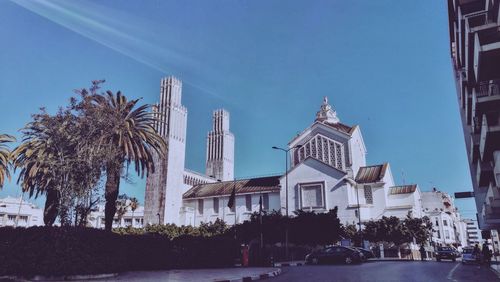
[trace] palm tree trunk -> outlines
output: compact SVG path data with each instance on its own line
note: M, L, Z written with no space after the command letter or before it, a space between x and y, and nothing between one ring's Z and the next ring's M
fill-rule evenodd
M54 189L49 189L47 192L46 200L44 210L44 214L43 218L45 226L52 226L56 219L59 213L59 204L60 198L59 191L58 191Z
M121 169L119 165L108 165L106 170L107 178L105 188L105 198L106 202L105 207L105 231L111 231L113 222L114 216L116 212L116 201L119 193L120 175Z

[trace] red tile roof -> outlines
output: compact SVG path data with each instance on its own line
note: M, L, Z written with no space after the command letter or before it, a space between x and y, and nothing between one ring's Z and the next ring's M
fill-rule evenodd
M373 183L381 181L385 175L387 169L388 163L383 163L385 164L369 166L361 167L360 168L355 179L356 183Z
M412 184L410 185L406 185L396 186L390 187L390 194L405 194L412 193L416 191L417 186L416 184Z
M280 184L279 180L281 176L272 176L270 177L265 177L232 181L219 182L196 185L183 194L183 199L190 199L206 197L221 196L228 196L232 193L233 187L236 187L236 194L270 192L280 192Z
M333 123L323 122L321 123L337 130L347 134L350 135L351 135L353 130L355 127L352 127L339 122L337 123Z

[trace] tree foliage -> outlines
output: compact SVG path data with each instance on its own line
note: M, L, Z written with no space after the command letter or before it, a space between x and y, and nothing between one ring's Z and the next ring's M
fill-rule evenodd
M379 220L366 222L363 232L364 238L372 242L388 242L398 246L404 243L412 242L414 238L418 244L426 243L432 229L432 224L428 217L418 218L414 218L408 215L403 221L398 218L393 216L389 217L383 217Z
M9 149L6 144L15 141L15 138L9 135L4 134L0 134L0 190L3 186L6 179L10 180L10 175L9 168L11 160L11 153Z

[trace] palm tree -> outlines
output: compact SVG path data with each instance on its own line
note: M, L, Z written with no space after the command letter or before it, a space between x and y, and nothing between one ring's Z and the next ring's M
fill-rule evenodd
M134 224L134 213L137 208L138 208L139 204L138 199L134 197L130 199L130 201L129 205L131 209L132 213L132 227Z
M11 160L11 154L6 144L7 143L15 141L15 138L9 135L4 134L0 134L0 188L2 188L6 178L10 181L9 164Z
M133 163L137 174L142 177L154 171L154 166L153 155L157 154L163 157L166 151L166 144L164 140L156 131L153 126L156 119L153 114L149 111L149 105L142 105L135 109L139 99L129 101L118 91L115 96L111 91L107 91L106 95L102 94L95 94L90 96L91 103L88 110L89 117L94 119L97 115L100 129L98 142L101 148L107 150L106 154L108 157L104 165L104 169L106 173L105 196L106 201L105 210L105 230L111 231L114 216L116 212L116 201L118 197L120 180L122 173L122 168L124 163L128 164Z

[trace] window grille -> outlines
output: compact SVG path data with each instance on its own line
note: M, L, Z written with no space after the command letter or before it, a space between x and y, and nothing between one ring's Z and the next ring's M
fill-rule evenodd
M336 167L341 170L343 170L343 164L342 160L343 156L342 152L343 146L340 144L335 144L336 154Z
M328 152L328 141L325 139L322 140L323 154L323 162L328 163L328 157L329 159Z
M373 204L373 199L372 190L371 186L367 185L365 185L364 188L364 195L366 200L366 204Z
M323 154L323 150L321 138L320 136L317 136L317 151L318 149L317 159L322 161Z

